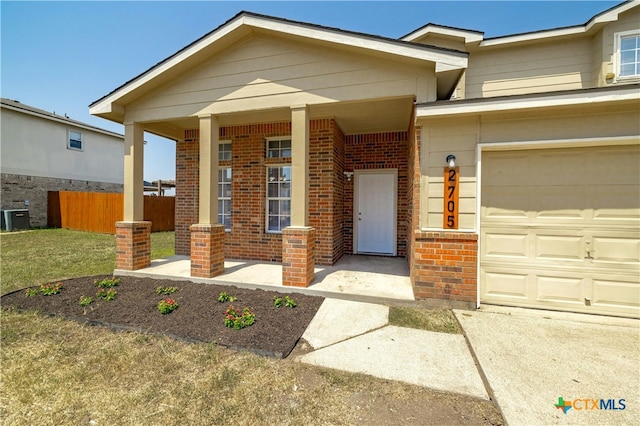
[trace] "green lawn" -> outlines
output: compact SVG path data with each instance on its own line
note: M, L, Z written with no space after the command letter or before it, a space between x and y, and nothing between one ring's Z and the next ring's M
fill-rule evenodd
M18 289L55 280L103 274L111 274L115 266L115 236L61 229L47 229L16 233L0 233L0 277L2 294ZM163 232L153 233L151 239L152 259L174 256L174 232Z
M209 344L194 344L142 333L122 332L3 308L0 315L0 418L2 424L21 425L197 425L220 424L403 424L449 423L471 418L472 423L487 423L486 411L496 417L498 413L492 403L396 382L309 366L289 359L277 360L246 353L239 353ZM57 229L0 235L2 293L68 277L112 274L115 260L115 237L111 236ZM173 233L152 234L152 258L173 255ZM408 365L413 354L408 354Z

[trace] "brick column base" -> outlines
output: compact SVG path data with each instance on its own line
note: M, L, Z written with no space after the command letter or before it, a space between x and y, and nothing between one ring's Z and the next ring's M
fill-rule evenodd
M224 255L225 227L221 224L195 224L190 227L191 235L191 249L190 253L191 259L191 277L210 278L221 274L224 269Z
M478 235L473 233L466 233L451 231L416 231L413 250L412 281L415 299L439 299L452 303L443 303L450 306L475 310L477 301L477 273Z
M316 234L315 228L309 227L288 227L282 230L282 256L283 274L282 281L284 286L307 287L314 281L314 269L315 265L314 256L314 250Z
M132 222L116 222L116 268L124 270L137 270L149 266L151 257L150 252L151 238L150 240L151 230L151 222L147 221L134 221Z

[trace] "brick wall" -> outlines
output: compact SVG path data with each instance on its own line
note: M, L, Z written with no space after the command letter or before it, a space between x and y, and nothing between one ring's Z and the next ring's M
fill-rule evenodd
M175 208L175 251L176 255L190 255L190 226L198 222L198 208L199 150L198 136L197 131L187 130L185 133L185 139L177 141L176 148L176 175Z
M444 231L415 231L412 274L414 293L416 299L439 299L454 302L460 302L473 310L477 297L477 274L478 234Z
M315 263L327 265L335 263L345 252L352 252L353 216L353 181L347 182L343 172L358 169L396 168L398 173L398 256L406 256L407 222L407 156L408 142L407 131L370 135L345 136L334 119L319 119L310 121L309 202L309 226L315 227ZM290 164L291 159L267 159L265 138L291 135L290 122L260 124L224 127L220 128L220 140L232 140L232 160L219 163L221 167L232 166L232 230L226 234L225 258L282 262L282 235L265 232L266 188L266 165ZM189 254L189 227L198 222L198 129L185 132L185 141L178 142L176 153L176 254Z
M150 244L151 222L141 221L137 222L116 222L116 268L126 270L137 270L149 266L150 262Z
M407 159L408 145L408 132L392 132L387 133L358 135L349 135L345 137L345 171L353 171L371 169L383 169L396 168L398 173L397 202L397 256L405 256L407 244L407 213L408 163ZM344 229L344 240L345 252L353 253L353 237L354 179L345 182L344 193L344 213L343 217Z
M123 193L123 185L119 184L69 179L64 179L22 175L8 174L3 173L0 178L1 182L1 209L28 209L31 227L42 227L47 226L48 192L53 191L111 192ZM25 206L25 200L29 201L29 206Z

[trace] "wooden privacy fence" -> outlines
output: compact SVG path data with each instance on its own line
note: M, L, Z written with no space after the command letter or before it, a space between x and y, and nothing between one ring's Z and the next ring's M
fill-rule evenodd
M116 193L49 191L48 196L48 227L63 228L103 233L115 234L115 222L123 220L123 193ZM175 230L175 197L144 196L144 220L153 222L151 232L170 231Z

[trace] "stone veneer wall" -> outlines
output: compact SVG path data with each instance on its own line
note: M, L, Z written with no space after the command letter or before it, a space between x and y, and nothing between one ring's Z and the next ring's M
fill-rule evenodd
M119 184L71 179L54 178L9 174L2 173L0 177L1 183L1 209L29 209L30 223L32 227L43 227L47 225L48 191L113 192L123 192L123 185ZM25 200L29 200L29 206L25 206Z

